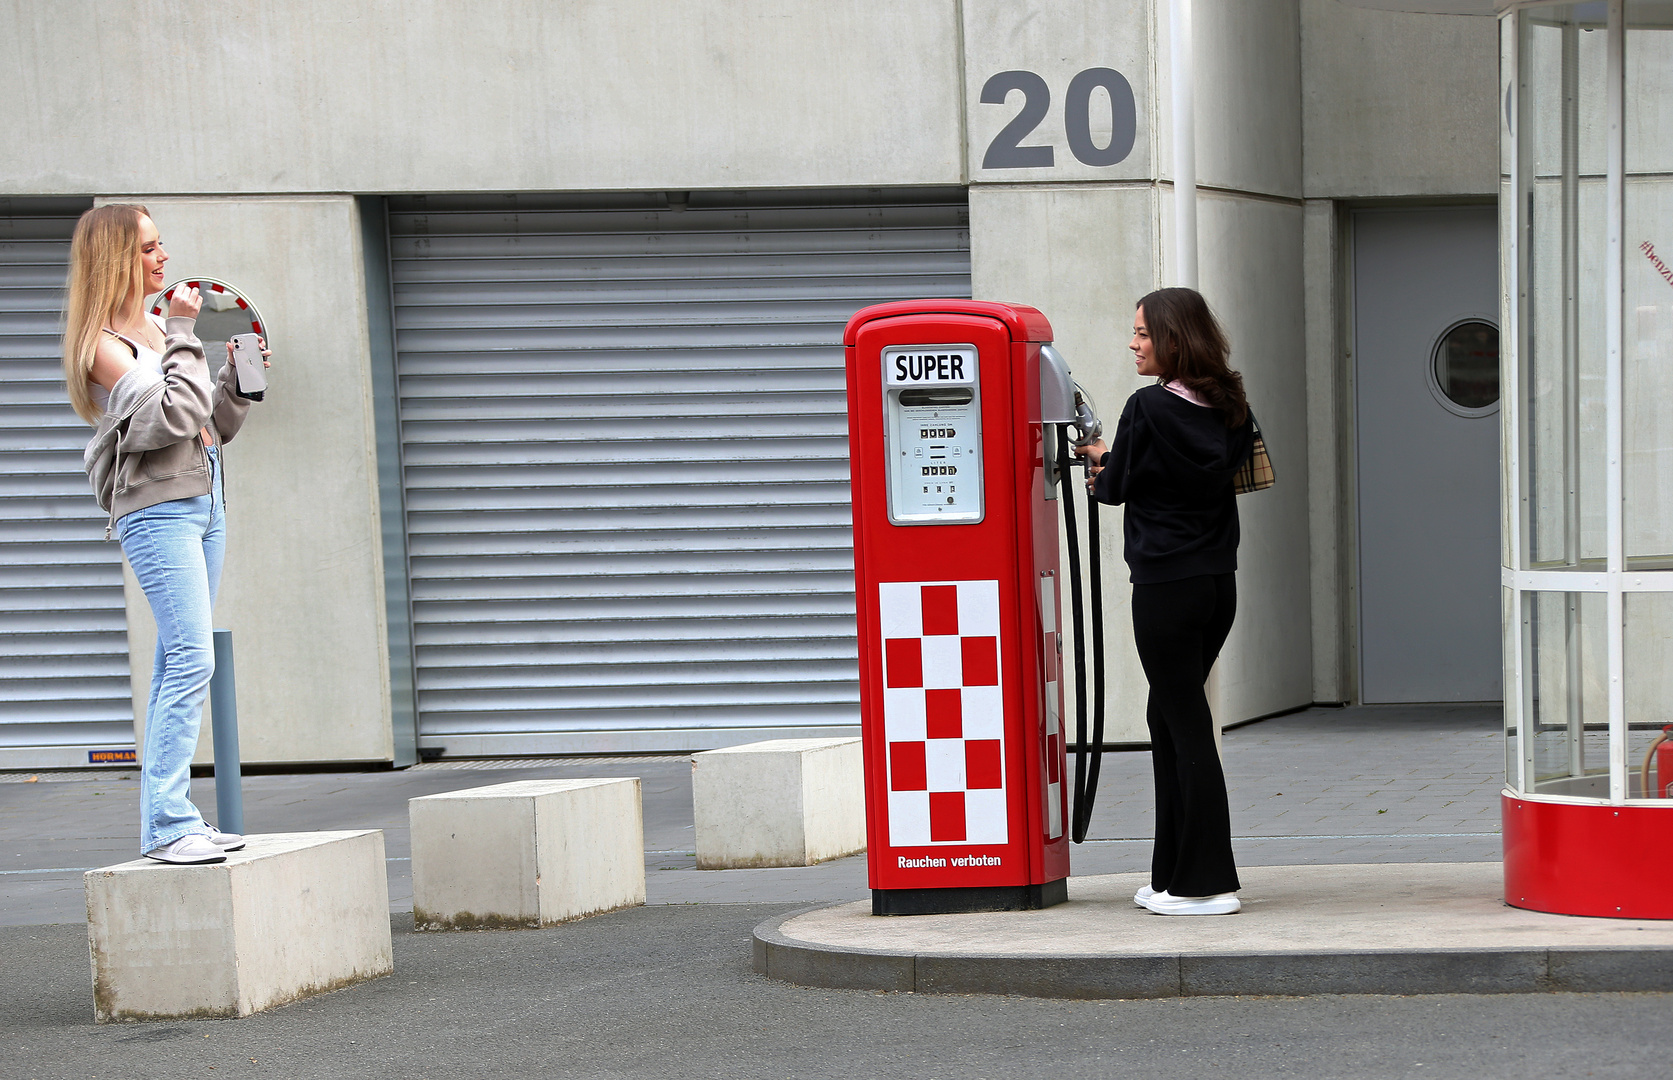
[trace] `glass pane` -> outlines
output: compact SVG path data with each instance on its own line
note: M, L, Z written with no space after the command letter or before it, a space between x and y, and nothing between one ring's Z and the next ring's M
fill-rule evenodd
M1525 692L1528 698L1523 724L1532 790L1536 793L1600 797L1608 797L1608 740L1606 602L1604 594L1539 592L1523 594L1523 629L1527 659Z
M1673 566L1673 28L1629 30L1626 39L1626 160L1623 297L1623 474L1625 551L1633 568ZM1651 24L1658 8L1664 26L1673 23L1673 4L1628 4L1629 26Z
M1499 398L1499 332L1497 326L1478 320L1467 320L1450 327L1436 343L1432 360L1432 368L1436 387L1447 400L1462 410L1474 411L1485 410L1496 404Z
M1604 504L1605 432L1605 299L1603 266L1606 253L1606 31L1595 28L1593 5L1581 4L1534 9L1522 23L1523 212L1526 217L1525 340L1522 375L1521 455L1525 471L1527 560L1530 567L1599 567L1606 556Z
M1665 727L1673 726L1673 593L1626 593L1624 599L1625 656L1623 660L1626 718L1628 725L1627 767L1629 797L1643 797L1641 782L1646 755ZM1652 795L1664 791L1673 779L1673 745L1650 755L1649 774Z

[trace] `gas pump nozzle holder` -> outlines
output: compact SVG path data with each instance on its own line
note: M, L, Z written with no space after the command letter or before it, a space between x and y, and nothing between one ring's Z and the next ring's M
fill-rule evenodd
M1079 443L1097 438L1097 418L1054 348L1049 321L1032 307L964 300L927 300L880 305L857 312L845 330L870 884L875 915L1037 909L1066 900L1069 830L1061 686L1057 425L1075 425Z

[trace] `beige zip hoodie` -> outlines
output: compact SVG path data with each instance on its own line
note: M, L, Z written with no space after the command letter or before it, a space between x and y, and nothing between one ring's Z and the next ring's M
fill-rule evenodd
M166 339L161 361L161 375L136 366L118 381L84 455L84 465L100 508L110 511L107 540L116 520L129 512L168 501L201 496L210 492L211 476L207 452L198 432L208 426L219 446L231 441L243 425L251 403L235 393L236 368L229 361L212 382L202 345L194 334L195 319L172 316L165 321Z

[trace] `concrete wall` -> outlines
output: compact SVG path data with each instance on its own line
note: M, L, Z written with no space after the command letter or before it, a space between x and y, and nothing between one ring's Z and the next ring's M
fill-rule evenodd
M1302 146L1300 28L1295 0L1195 0L1197 163L1199 185L1299 199L1302 193ZM1164 2L1160 23L1159 62L1166 65L1168 21ZM1205 244L1199 257L1206 262L1210 255ZM1171 134L1171 118L1165 126Z
M964 59L963 82L967 128L968 179L975 182L1102 181L1152 178L1158 159L1158 130L1153 106L1159 90L1155 90L1155 4L1150 0L966 0L961 4ZM1136 126L1131 154L1117 164L1094 166L1078 161L1066 134L1065 107L1075 75L1094 68L1114 69L1128 82L1136 107ZM993 76L1008 71L1028 71L1042 78L1049 100L1044 117L1021 137L1021 147L1051 147L1053 164L1034 168L983 168L995 137L1024 109L1025 93L1013 90L1002 104L981 102L983 88ZM1088 116L1094 145L1108 147L1112 111L1107 91L1095 91Z
M1374 10L1333 0L1300 0L1302 159L1305 197L1304 345L1308 403L1313 699L1323 702L1353 700L1357 694L1355 581L1358 553L1352 527L1354 493L1347 352L1352 322L1351 295L1345 268L1352 250L1340 224L1343 201L1396 199L1420 200L1495 193L1498 175L1498 32L1494 18Z
M14 74L14 107L0 114L0 142L12 148L0 195L136 193L151 203L180 270L223 276L248 289L270 320L276 349L273 394L229 453L232 544L221 619L239 631L244 750L249 761L384 759L391 755L391 697L365 270L354 194L969 184L975 295L1038 305L1054 321L1060 346L1111 419L1137 384L1126 349L1134 300L1174 279L1168 5L1161 0L740 0L714 5L493 0L462 10L430 0L239 7L67 2L0 7L0 56ZM1367 10L1328 0L1196 0L1196 44L1201 286L1226 323L1279 473L1275 489L1243 499L1242 606L1213 688L1222 723L1351 694L1344 505L1340 200L1491 194L1496 172L1496 45L1492 20ZM1118 512L1104 528L1115 741L1141 741L1144 682L1132 652ZM1070 139L1076 77L1114 69L1133 95L1132 152L1110 164L1084 161ZM1052 163L997 169L986 158L1028 95L983 103L983 88L1000 72L1032 72L1050 102L1015 143L1052 150ZM130 599L136 697L142 704L149 670L149 614L136 591ZM1097 151L1123 126L1102 89L1086 92L1085 133Z
M482 0L466 9L440 0L293 0L273 5L180 4L143 0L113 8L96 0L63 0L49 4L11 4L0 15L0 68L11 74L11 107L0 112L0 146L29 147L0 174L0 194L129 191L236 193L706 188L958 183L962 174L959 30L953 1L903 4L880 0L729 0L724 5L631 0L553 4L523 0Z
M1332 0L1301 0L1303 158L1305 194L1313 199L1492 194L1496 188L1498 83L1498 45L1495 19L1473 16L1432 15L1361 9Z
M1111 424L1139 385L1127 349L1135 300L1150 290L1173 282L1172 149L1166 4L966 4L966 91L970 101L971 221L974 293L980 298L1022 301L1048 312L1064 354ZM1308 549L1307 392L1303 345L1301 64L1297 8L1287 0L1219 0L1197 4L1198 170L1206 191L1199 202L1201 287L1225 322L1282 479L1272 491L1244 499L1238 626L1223 655L1212 690L1217 717L1226 724L1313 701ZM1038 70L1057 97L1079 70L1092 65L1118 67L1133 85L1139 117L1133 157L1101 175L1065 152L1061 112L1050 111L1026 145L1055 141L1056 164L1050 169L982 170L979 165L999 126L1017 112L1016 103L990 123L978 98L990 70ZM1144 742L1146 684L1133 648L1119 509L1104 511L1102 536L1109 687L1107 740ZM1149 41L1107 42L1110 25L1145 28ZM986 39L1002 34L1002 49Z
M1048 313L1060 348L1077 378L1092 395L1111 434L1126 398L1146 381L1136 376L1126 345L1131 336L1133 303L1156 285L1160 272L1157 237L1158 193L1152 185L1083 184L1044 186L981 185L971 188L972 285L975 298L1022 302ZM1144 719L1147 684L1132 643L1127 569L1122 557L1121 511L1105 506L1100 517L1100 551L1104 573L1107 674L1106 740L1117 742L1149 741ZM1073 676L1067 673L1066 715L1073 716ZM1065 595L1062 626L1068 627L1068 601Z
M229 545L215 623L234 631L242 758L247 762L389 760L391 753L388 660L373 438L365 295L355 201L347 197L180 198L143 195L114 200L145 202L172 257L167 268L171 281L199 273L227 280L260 308L274 355L267 399L252 406L245 428L224 450ZM129 571L125 571L135 716L144 719L156 632L148 604ZM207 716L198 760L213 759Z

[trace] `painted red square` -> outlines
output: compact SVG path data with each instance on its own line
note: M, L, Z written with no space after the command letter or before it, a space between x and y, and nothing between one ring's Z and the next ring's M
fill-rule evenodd
M929 799L930 834L932 841L961 841L966 839L965 805L963 792L930 792Z
M1062 760L1061 737L1060 733L1047 736L1047 755L1048 783L1061 783Z
M922 606L922 627L924 635L956 635L958 631L958 610L957 587L952 585L926 585L921 588Z
M919 687L923 685L921 640L917 638L885 639L886 686L893 688Z
M963 685L968 687L998 685L998 670L997 639L993 637L966 637L961 640L963 680Z
M987 789L997 789L1003 787L1000 740L970 740L965 743L966 771L966 786L968 790Z
M933 739L962 738L962 716L961 693L958 689L932 689L925 691L926 705L927 737Z
M897 742L889 744L890 764L890 789L896 791L922 791L927 789L927 776L925 742Z

